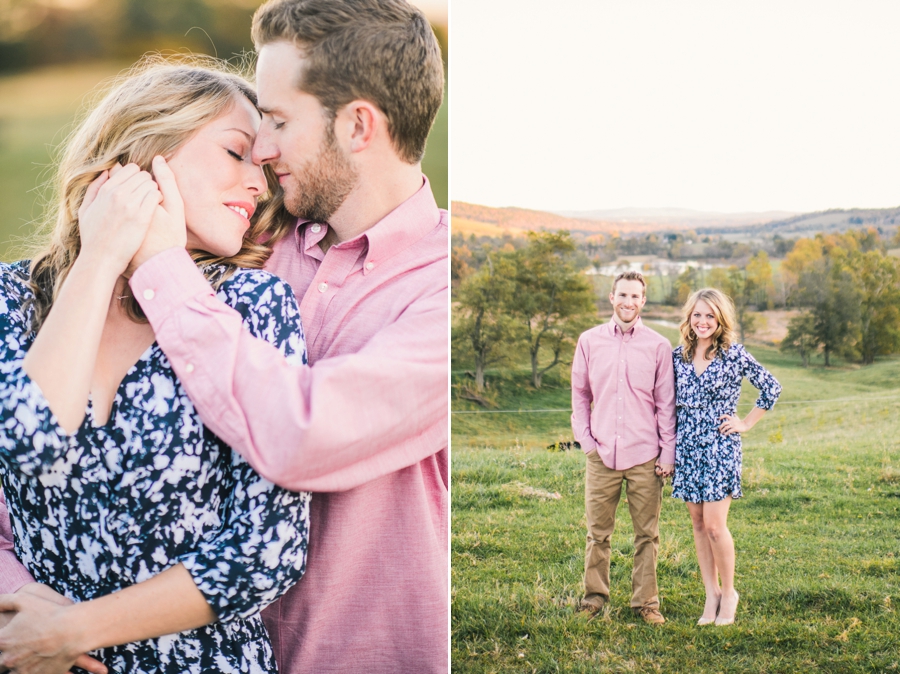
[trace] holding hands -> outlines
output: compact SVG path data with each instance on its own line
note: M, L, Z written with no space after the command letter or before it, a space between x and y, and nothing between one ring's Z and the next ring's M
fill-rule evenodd
M78 213L81 252L78 257L87 259L95 268L108 270L116 278L125 271L144 239L151 221L157 208L162 200L162 196L150 173L140 170L136 164L121 165L117 164L111 169L103 172L88 187Z
M162 250L178 246L184 247L186 242L183 203L173 174L164 158L158 156L153 159L153 174L141 170L136 164L116 165L100 174L88 187L78 213L82 249L80 254L96 268L107 269L116 278L122 274L129 275L142 263Z
M184 210L184 204L173 173L163 157L155 156L152 163L153 174L161 196L161 201L155 210L143 241L131 260L128 271L128 276L143 263L158 253L169 248L185 248L187 239Z
M661 463L658 459L655 465L655 475L665 478L674 475L675 465L673 464L669 464Z

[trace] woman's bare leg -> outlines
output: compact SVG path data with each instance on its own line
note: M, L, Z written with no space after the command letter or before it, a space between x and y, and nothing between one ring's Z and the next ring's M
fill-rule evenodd
M723 621L733 621L736 610L738 599L734 586L735 553L733 539L727 527L727 518L732 497L727 497L720 501L702 503L704 528L721 582L721 601L719 609L719 619Z
M704 523L704 506L709 504L687 502L687 506L692 520L695 545L701 576L706 592L706 599L701 620L710 622L716 618L721 596L721 591L719 587L718 572L716 563Z

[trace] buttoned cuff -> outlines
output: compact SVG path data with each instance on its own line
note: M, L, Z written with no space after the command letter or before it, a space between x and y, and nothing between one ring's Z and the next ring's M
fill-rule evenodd
M675 465L675 449L667 449L663 448L658 459L660 464Z
M141 307L153 326L157 326L176 310L189 301L200 296L214 296L214 291L184 248L170 248L156 255L139 267L130 279L130 286Z

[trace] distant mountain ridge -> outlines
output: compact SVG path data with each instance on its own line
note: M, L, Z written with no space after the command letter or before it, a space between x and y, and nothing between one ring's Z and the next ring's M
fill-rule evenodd
M900 206L882 209L838 209L800 214L782 211L770 211L755 213L717 213L674 208L658 209L629 208L575 212L546 212L512 207L498 208L453 201L451 205L452 227L454 232L501 235L505 233L517 234L524 231L557 230L577 231L589 234L621 234L679 230L695 230L698 234L733 233L780 234L784 236L798 236L818 232L841 231L849 229L869 227L895 227L900 225Z
M652 224L657 225L667 224L682 227L729 225L747 225L767 223L775 220L791 218L799 214L794 212L778 211L734 213L712 212L681 208L621 208L579 212L555 212L559 215L584 220L597 220L606 222Z

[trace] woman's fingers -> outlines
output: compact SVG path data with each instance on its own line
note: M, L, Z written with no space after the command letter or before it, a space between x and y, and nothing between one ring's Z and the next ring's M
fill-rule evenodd
M78 211L80 219L83 213L88 209L95 199L100 189L110 178L110 172L105 170L89 185Z
M88 655L84 654L79 656L74 663L75 666L80 668L93 674L108 674L108 670L107 667L97 660Z

